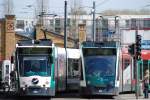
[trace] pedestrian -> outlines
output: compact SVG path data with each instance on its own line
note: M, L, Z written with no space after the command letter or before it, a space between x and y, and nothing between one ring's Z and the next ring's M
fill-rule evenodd
M148 92L149 88L149 71L148 68L145 72L144 79L143 78L144 88L144 92L143 90L144 94L144 98L149 98Z

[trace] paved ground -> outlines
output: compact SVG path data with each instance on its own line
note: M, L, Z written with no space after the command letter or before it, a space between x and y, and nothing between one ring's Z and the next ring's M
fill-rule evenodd
M138 98L136 98L135 94L131 93L133 94L122 94L118 96L123 100L138 100L136 99L141 100L150 100L150 92L149 95L149 99L145 99L144 96L138 96Z
M133 94L121 94L118 96L111 97L107 96L100 96L86 97L83 98L82 96L82 98L76 94L63 95L52 98L38 97L33 97L35 98L31 97L18 97L20 98L5 96L0 96L0 100L137 100L135 94L131 93ZM148 99L144 99L144 97L143 96L139 96L138 99L139 100L150 100L150 98ZM150 94L149 95L150 97Z

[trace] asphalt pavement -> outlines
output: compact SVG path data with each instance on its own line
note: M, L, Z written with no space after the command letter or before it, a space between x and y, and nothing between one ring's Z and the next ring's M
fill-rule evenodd
M0 100L146 100L150 100L150 98L149 99L145 99L144 96L138 96L138 99L136 97L134 93L128 94L121 94L117 96L112 96L114 97L110 96L95 96L81 97L77 94L73 93L68 93L66 94L62 94L55 97L19 97L2 95L0 96ZM148 95L150 96L150 94Z
M150 100L150 92L149 94L149 98L145 99L144 96L145 95L137 96L134 94L136 93L133 93L129 94L122 94L118 96L123 100Z

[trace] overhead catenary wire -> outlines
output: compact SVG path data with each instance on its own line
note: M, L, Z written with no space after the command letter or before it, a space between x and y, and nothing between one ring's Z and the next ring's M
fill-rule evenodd
M102 1L98 3L97 3L96 7L103 4L107 3L107 2L111 0L104 0Z

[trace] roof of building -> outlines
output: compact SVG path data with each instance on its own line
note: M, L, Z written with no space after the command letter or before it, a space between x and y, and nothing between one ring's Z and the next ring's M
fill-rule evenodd
M18 35L22 37L28 38L29 39L33 39L31 35L20 32L16 32L16 35Z
M43 30L50 34L54 35L61 38L64 38L64 35L59 34L59 33L47 30ZM68 40L75 41L76 41L76 40L70 37L68 37Z

